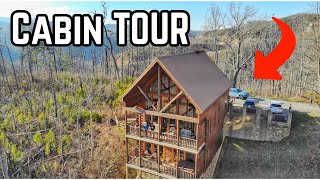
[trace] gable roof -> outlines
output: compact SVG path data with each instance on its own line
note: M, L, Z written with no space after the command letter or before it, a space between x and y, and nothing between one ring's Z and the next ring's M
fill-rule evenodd
M227 77L213 61L207 55L203 50L199 52L158 58L160 61L169 72L176 80L199 107L203 111L205 110L231 87L232 83Z
M184 93L194 104L197 107L203 112L232 86L232 83L213 61L209 58L205 52L201 51L192 53L169 56L157 58L136 81L128 91L123 95L122 99L134 88L146 73L158 62L161 67L168 75L181 89Z

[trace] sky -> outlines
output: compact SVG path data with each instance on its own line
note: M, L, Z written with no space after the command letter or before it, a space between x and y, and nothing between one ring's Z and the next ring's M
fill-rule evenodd
M190 19L191 30L201 30L208 12L208 8L213 3L218 4L222 10L227 10L229 2L225 1L214 2L204 1L191 2L193 1L184 2L180 1L176 2L161 1L163 2L147 1L146 2L140 1L136 2L132 1L128 2L119 1L119 2L112 1L108 3L110 14L112 10L185 10L189 12L191 20ZM78 2L74 1L65 2L61 1L56 2L52 1L41 1L35 2L27 1L19 2L15 1L11 2L7 1L0 1L0 17L9 17L14 10L28 10L33 16L36 14L48 14L49 18L54 14L73 14L77 13L82 14L89 13L95 10L100 10L100 2L91 1L87 2L83 1ZM243 5L254 5L258 11L258 17L270 18L274 15L275 17L280 18L298 13L310 12L310 2L296 1L291 2L287 1L282 2L274 1L267 2L261 1L252 2L248 1L243 2ZM115 23L109 16L108 23Z

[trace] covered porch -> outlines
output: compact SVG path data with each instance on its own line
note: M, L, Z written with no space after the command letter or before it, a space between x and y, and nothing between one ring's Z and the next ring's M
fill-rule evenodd
M195 162L196 155L183 151L170 148L163 146L152 144L144 142L140 142L141 146L140 153L138 148L132 149L128 154L128 160L127 164L137 167L143 170L144 169L153 171L157 173L163 174L172 178L176 178L193 179L195 178ZM160 156L157 155L160 154Z
M127 124L127 134L139 137L146 138L171 144L181 146L192 149L197 149L197 140L196 136L197 132L197 124L195 123L180 120L176 119L167 118L151 115L136 113L136 121Z

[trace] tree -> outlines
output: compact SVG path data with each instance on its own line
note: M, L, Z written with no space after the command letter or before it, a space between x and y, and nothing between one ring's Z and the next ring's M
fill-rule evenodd
M246 42L246 38L250 35L251 29L245 25L256 16L257 10L252 6L247 5L245 6L241 3L230 2L228 10L227 17L229 22L228 25L232 28L227 30L227 37L226 41L225 41L227 45L231 50L232 57L231 55L233 72L232 76L233 86L237 86L237 79L241 68L251 60L253 56L253 51L257 45L251 43L251 47L245 49L249 49L249 53L245 50L244 43ZM225 26L226 29L229 26Z
M224 13L220 10L220 7L216 4L212 4L208 9L208 13L206 18L204 26L203 26L205 31L206 31L210 34L207 36L211 37L211 38L213 42L213 50L215 54L215 58L214 60L217 65L219 57L219 53L218 40L219 42L218 35L218 30L220 30L222 28L224 19L225 17Z

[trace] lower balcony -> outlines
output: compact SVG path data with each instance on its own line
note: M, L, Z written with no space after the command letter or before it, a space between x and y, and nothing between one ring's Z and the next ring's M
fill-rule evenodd
M146 169L151 173L159 174L163 174L165 175L162 177L172 178L195 179L195 164L189 160L185 160L173 161L167 160L169 159L160 158L160 163L157 162L159 161L151 156L142 155L141 160L141 166L140 163L140 157L138 153L139 152L135 150L128 154L128 164L138 169Z

